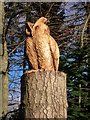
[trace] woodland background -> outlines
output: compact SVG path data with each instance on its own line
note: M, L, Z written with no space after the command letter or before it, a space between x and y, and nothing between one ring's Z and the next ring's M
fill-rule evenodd
M7 73L9 77L9 93L8 108L8 112L6 116L10 116L12 120L18 113L20 104L21 92L21 76L24 74L22 73L29 70L30 68L25 50L25 46L26 34L25 36L26 21L34 22L39 18L42 16L46 17L48 20L47 24L50 28L51 32L51 34L55 39L57 42L59 46L60 52L60 56L59 71L63 71L68 74L67 75L67 88L68 110L68 119L89 119L90 115L89 109L90 107L90 91L89 70L89 55L90 43L89 45L90 40L90 36L89 32L90 28L90 18L88 21L86 27L85 24L90 12L90 3L86 2L68 2L70 3L60 2L51 3L33 2L21 2L23 3L15 2L5 2L4 5L4 10L6 10L2 13L6 16L3 18L4 22L3 40L6 41L7 45L6 50L8 54L7 53L8 60Z

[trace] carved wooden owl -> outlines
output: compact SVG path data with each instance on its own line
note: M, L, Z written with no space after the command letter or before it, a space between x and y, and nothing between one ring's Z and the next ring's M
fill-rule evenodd
M37 56L39 67L40 69L47 70L58 70L59 60L59 49L57 44L53 37L50 35L50 31L48 26L45 24L44 24L47 20L46 18L42 17L41 18L37 20L33 27L32 31L33 39L34 44L36 48Z
M28 56L28 57L33 69L36 70L40 69L41 70L58 70L59 60L59 49L57 44L53 37L50 35L50 31L49 27L44 23L48 20L46 18L42 17L36 21L35 24L28 22L27 21L28 28L26 28L26 34L28 35L26 41L26 52ZM31 34L32 32L32 36Z

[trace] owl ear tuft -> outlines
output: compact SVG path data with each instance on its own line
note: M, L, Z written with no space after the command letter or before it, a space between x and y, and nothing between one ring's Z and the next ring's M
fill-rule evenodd
M27 22L26 22L26 24L32 31L34 24L35 23Z

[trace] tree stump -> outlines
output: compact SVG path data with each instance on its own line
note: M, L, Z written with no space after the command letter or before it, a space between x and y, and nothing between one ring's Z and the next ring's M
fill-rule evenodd
M21 104L23 107L23 112L22 117L27 118L67 118L67 102L66 85L66 74L62 72L56 71L44 71L40 72L40 71L38 72L33 72L24 74L21 79Z

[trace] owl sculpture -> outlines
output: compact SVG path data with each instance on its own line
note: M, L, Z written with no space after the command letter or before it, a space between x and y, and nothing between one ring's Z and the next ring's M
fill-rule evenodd
M43 70L58 70L59 60L59 49L57 44L53 37L50 35L50 31L49 27L44 23L47 22L47 19L43 17L42 17L36 21L34 25L33 26L31 22L30 25L28 21L28 25L31 31L32 35L31 37L27 37L28 44L25 46L29 45L30 46L26 47L27 49L27 53L29 57L30 60L29 61L31 62L33 69L38 70L38 69ZM27 29L26 32L28 31ZM32 63L35 62L37 63Z

